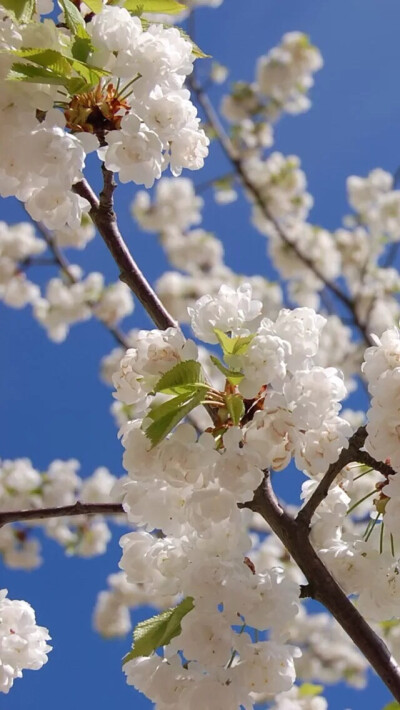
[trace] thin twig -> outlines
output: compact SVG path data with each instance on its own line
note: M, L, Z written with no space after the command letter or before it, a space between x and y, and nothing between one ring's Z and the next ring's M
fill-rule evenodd
M74 504L60 507L55 507L15 511L4 511L0 512L0 528L6 524L14 522L20 522L34 520L39 520L59 517L85 515L105 515L109 516L124 513L122 505L118 503L82 503L78 501Z

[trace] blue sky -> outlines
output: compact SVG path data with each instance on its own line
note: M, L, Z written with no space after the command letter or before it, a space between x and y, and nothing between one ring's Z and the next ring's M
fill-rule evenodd
M226 0L218 10L200 9L196 19L196 40L204 50L231 69L230 80L253 79L256 58L277 43L285 31L300 30L309 34L324 56L325 66L316 76L311 111L298 117L287 117L276 127L276 150L300 156L316 204L310 217L315 223L334 229L347 211L345 181L349 174L364 175L378 165L393 173L400 164L400 90L398 78L400 63L400 6L397 0L245 0ZM121 449L109 411L111 393L98 379L99 358L114 346L109 334L95 321L74 327L63 345L52 344L27 310L13 311L0 306L0 331L4 337L0 355L0 378L1 458L28 456L37 468L45 468L53 459L74 457L82 461L81 475L89 475L98 465L106 465L117 475L122 474ZM94 707L98 710L127 707L146 708L151 706L126 686L119 662L130 642L102 641L91 628L91 615L97 591L105 586L106 576L117 569L119 556L118 529L106 555L88 561L65 557L55 543L45 543L45 562L39 570L29 573L1 569L1 587L8 587L10 597L27 599L35 608L39 623L49 627L55 648L41 672L28 672L16 683L8 696L0 697L0 707L9 710L65 710ZM264 240L248 224L249 207L243 199L225 208L216 207L208 194L203 225L224 240L227 264L243 273L269 273ZM154 238L141 234L128 215L128 205L135 191L131 185L118 188L117 202L121 228L135 257L151 281L167 266ZM390 697L375 678L364 693L341 688L326 691L333 709L381 708ZM83 254L70 251L70 259L88 270L102 270L109 281L117 279L117 271L100 239L94 240ZM203 172L191 175L197 184L226 172L219 150L214 148ZM0 218L12 223L27 218L19 205L13 199L2 200ZM138 305L126 326L152 327ZM38 271L31 276L42 280L52 272ZM91 167L88 178L98 186L98 176ZM145 609L135 615L136 621L147 616ZM213 100L218 101L219 89L212 91Z

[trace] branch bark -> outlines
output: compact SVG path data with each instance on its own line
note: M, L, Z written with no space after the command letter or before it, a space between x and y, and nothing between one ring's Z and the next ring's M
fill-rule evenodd
M400 670L398 665L385 644L366 622L351 602L322 562L311 545L308 535L308 529L296 521L279 505L271 485L269 473L267 473L264 481L256 492L252 502L246 505L252 510L259 513L268 523L273 531L282 542L307 579L308 585L302 589L302 596L310 596L324 605L331 613L363 654L397 700L400 701Z
M330 488L336 477L345 466L352 462L363 463L380 472L385 476L394 475L395 471L387 464L382 462L376 461L367 451L362 451L367 435L366 427L362 426L353 434L349 441L349 445L347 449L342 449L339 457L336 462L332 463L309 499L300 510L297 516L296 520L303 528L308 530L313 514L328 494Z
M113 174L102 165L104 184L99 200L85 179L75 184L73 190L88 201L91 207L90 212L91 217L120 271L119 279L126 283L139 300L157 327L164 330L170 327L179 328L178 324L164 306L152 288L130 253L119 229L113 207L113 194L115 187Z
M122 505L117 503L82 503L78 501L75 504L66 506L14 511L4 511L0 512L0 528L6 524L14 522L21 522L35 520L40 520L58 517L85 515L93 516L94 515L104 515L109 516L124 513Z

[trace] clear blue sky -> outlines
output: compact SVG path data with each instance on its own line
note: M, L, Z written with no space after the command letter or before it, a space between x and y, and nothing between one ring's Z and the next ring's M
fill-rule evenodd
M315 199L312 221L330 228L337 227L346 211L345 180L349 174L364 175L377 165L394 173L400 163L400 89L398 80L400 64L400 3L394 0L226 0L219 9L198 11L196 39L202 48L231 69L231 80L253 79L255 59L278 42L285 31L300 30L307 33L322 52L326 65L316 76L311 111L301 116L285 118L276 129L276 148L286 154L299 154ZM0 306L0 329L3 345L0 351L0 376L1 458L30 457L37 468L44 468L55 458L78 458L82 463L81 475L90 475L96 466L104 465L117 475L122 474L121 449L109 411L111 392L99 382L98 367L101 356L114 346L110 337L95 321L74 327L64 345L50 343L42 329L30 318L29 309L14 311ZM89 561L66 558L55 543L45 543L45 562L39 570L29 573L1 569L1 587L8 587L10 597L27 599L36 610L39 623L49 627L55 645L47 666L38 672L26 672L23 680L17 680L9 695L0 697L0 710L66 710L86 708L147 708L151 705L126 686L119 662L130 642L103 641L91 630L91 615L97 591L105 586L105 576L116 570L119 558L118 531L106 555ZM264 241L248 224L249 208L242 199L230 207L218 208L208 201L203 225L224 239L228 264L244 273L268 273ZM140 234L129 218L127 208L134 191L131 185L118 191L121 228L135 257L151 280L159 276L166 264L152 236ZM361 693L341 688L328 690L331 710L370 708L379 710L390 698L379 682L373 679L368 689ZM70 258L89 270L103 270L108 280L115 280L118 272L98 238L83 253L70 251ZM21 206L9 199L1 202L1 218L12 223L26 219ZM192 174L198 183L225 172L215 149L203 173ZM152 327L138 305L127 326ZM92 174L88 175L95 184L98 179ZM136 619L146 616L145 610Z

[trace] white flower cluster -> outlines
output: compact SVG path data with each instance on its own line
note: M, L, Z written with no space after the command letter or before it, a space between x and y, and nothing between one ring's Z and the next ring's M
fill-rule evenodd
M283 36L281 44L271 50L267 55L260 58L257 65L256 87L260 94L278 106L272 110L284 111L295 114L308 110L311 104L306 92L313 86L313 74L322 68L323 62L321 55L318 49L310 43L309 39L306 35L299 32L290 32Z
M231 94L224 97L221 109L226 118L235 124L233 139L237 148L244 154L256 154L273 144L273 133L271 123L275 121L285 112L295 114L307 111L312 103L306 94L313 84L313 74L321 68L323 63L319 50L311 44L307 36L299 32L292 32L284 35L280 44L258 59L254 83L241 81L234 84Z
M148 194L142 191L137 194L132 204L132 213L144 231L159 231L160 240L167 254L169 261L175 268L187 273L176 271L169 271L163 274L157 282L156 287L158 293L169 311L180 323L189 323L188 308L193 308L197 300L207 294L216 294L222 282L236 289L241 283L250 282L256 297L263 302L265 310L275 316L282 303L282 292L280 286L259 276L249 277L239 276L224 264L224 254L222 242L212 234L200 228L189 229L201 221L202 197L196 196L193 184L189 179L183 178L168 179L163 177L157 186L153 202L151 202Z
M145 605L160 608L170 608L178 602L178 596L167 596L154 590L154 594L150 596L150 590L139 582L128 581L125 572L119 572L108 576L107 582L110 588L99 593L94 611L93 620L95 629L105 638L124 637L131 629L130 608Z
M34 227L26 222L8 226L5 222L0 222L0 297L6 304L15 308L20 308L35 301L40 294L40 289L27 278L23 270L24 263L29 263L30 258L44 252L47 246L44 241L36 237Z
M47 655L53 648L46 643L50 638L47 629L36 624L35 614L30 604L25 601L7 599L7 590L3 588L0 592L0 692L8 693L16 678L21 678L23 670L39 670L47 661Z
M393 175L383 170L378 168L371 171L366 179L351 175L347 180L347 189L350 204L358 214L359 220L368 227L373 240L377 242L381 240L383 235L390 241L400 241L400 190L395 190L393 186Z
M66 47L72 38L65 22L61 31L50 18L42 22L17 25L1 8L0 48L3 54L0 64L1 93L0 116L2 138L0 142L0 195L5 197L12 195L23 201L32 218L61 233L60 239L81 247L82 237L76 235L84 213L90 208L88 202L73 191L73 186L82 179L86 154L96 150L108 169L118 173L122 182L133 181L150 187L169 165L174 175L179 175L184 167L193 170L201 167L208 152L209 141L202 129L189 93L184 87L185 78L193 69L192 44L176 29L153 24L144 29L139 17L133 17L123 8L106 5L87 25L94 48L87 60L89 64L102 67L110 73L105 84L99 84L93 93L73 94L63 89L64 115L60 110L60 93L56 82L33 84L26 81L11 82L8 76L13 60L9 50L22 51L26 48L37 48L38 55L47 49L69 57ZM93 124L90 106L96 111L103 101L108 118L97 126Z
M95 235L95 228L90 218L84 213L82 216L82 220L80 225L74 228L69 227L67 226L62 229L55 230L53 233L53 239L60 248L71 248L84 249L90 240L91 241Z
M51 109L47 111L46 119L41 122L36 118L34 107L10 103L10 88L6 87L0 106L2 133L3 138L0 142L0 196L5 197L13 195L25 203L28 212L34 220L41 221L50 229L63 229L67 225L72 228L80 227L83 212L89 209L88 202L71 191L71 186L81 179L85 161L85 149L76 136L66 133L64 116L58 111Z
M156 401L152 393L160 377L187 359L196 359L195 347L176 330L140 332L134 346L122 360L114 381L119 401L142 410L142 417L123 426L124 464L129 476L123 486L123 504L129 521L140 529L121 538L123 553L120 564L130 585L140 584L150 598L169 599L178 595L193 598L195 607L181 621L182 632L164 649L164 659L156 655L129 660L124 666L129 682L145 693L162 709L172 702L193 709L206 701L209 708L252 706L257 694L270 698L290 688L295 677L294 660L299 652L285 643L286 628L297 612L297 583L284 577L281 569L257 569L250 557L251 542L246 533L246 515L237 505L249 501L262 480L264 467L284 468L294 455L297 465L311 475L322 474L346 444L352 427L337 414L346 391L337 370L313 365L325 319L308 309L282 310L275 321L262 317L262 303L253 298L249 284L235 290L225 285L216 296L205 296L189 311L193 330L198 338L215 344L217 331L222 331L233 340L247 339L244 349L225 354L226 365L237 373L242 373L236 396L258 404L257 411L244 422L222 427L199 434L189 423L182 423L154 446L145 431L155 416ZM112 633L111 610L119 602L112 592L99 603L97 625ZM270 631L270 640L253 643L244 626ZM153 536L153 530L162 530L162 537ZM183 668L180 658L181 651L187 662ZM268 664L268 677L262 670Z
M372 397L370 409L367 414L368 422L367 426L368 436L366 443L368 449L375 458L382 461L389 460L392 467L396 472L400 470L399 436L400 418L397 404L400 394L400 334L398 328L391 328L383 333L380 339L375 338L376 345L366 350L363 371L368 383L368 388Z
M203 130L199 128L200 119L194 106L191 102L189 91L183 88L185 78L193 69L192 44L183 38L176 28L165 28L161 25L151 25L144 31L140 19L131 16L124 8L106 6L101 13L95 16L89 26L96 49L109 56L104 65L114 76L122 80L129 80L136 77L130 99L130 111L122 118L120 131L110 131L105 138L107 145L100 153L108 169L118 173L122 182L132 181L150 187L169 165L174 175L179 175L183 168L200 169L208 152L208 140Z
M116 484L118 480L105 467L97 468L89 478L81 479L77 474L79 463L75 460L63 461L59 460L53 461L46 472L42 473L33 468L30 459L5 460L0 462L0 488L1 510L25 510L72 505L78 500L85 503L98 503L119 502L120 498ZM76 516L48 519L43 525L46 535L64 547L67 553L87 557L103 554L111 537L110 529L102 516L82 516ZM39 541L33 534L33 528L40 524L38 521L30 521L22 526L10 524L3 526L0 530L0 552L4 562L8 567L20 569L30 569L38 567L42 561L40 554L41 547Z
M112 325L133 312L134 304L130 289L124 284L120 282L105 287L103 274L94 271L82 280L82 270L76 266L69 266L69 273L74 277L74 283L67 279L51 278L47 285L45 297L37 298L34 303L33 314L40 324L44 326L50 338L56 342L61 342L65 339L72 324L88 320L95 314L105 324Z
M318 695L314 695L313 693L302 692L302 687L294 686L290 691L280 694L276 697L275 702L271 707L271 710L327 710L328 706L326 699Z

